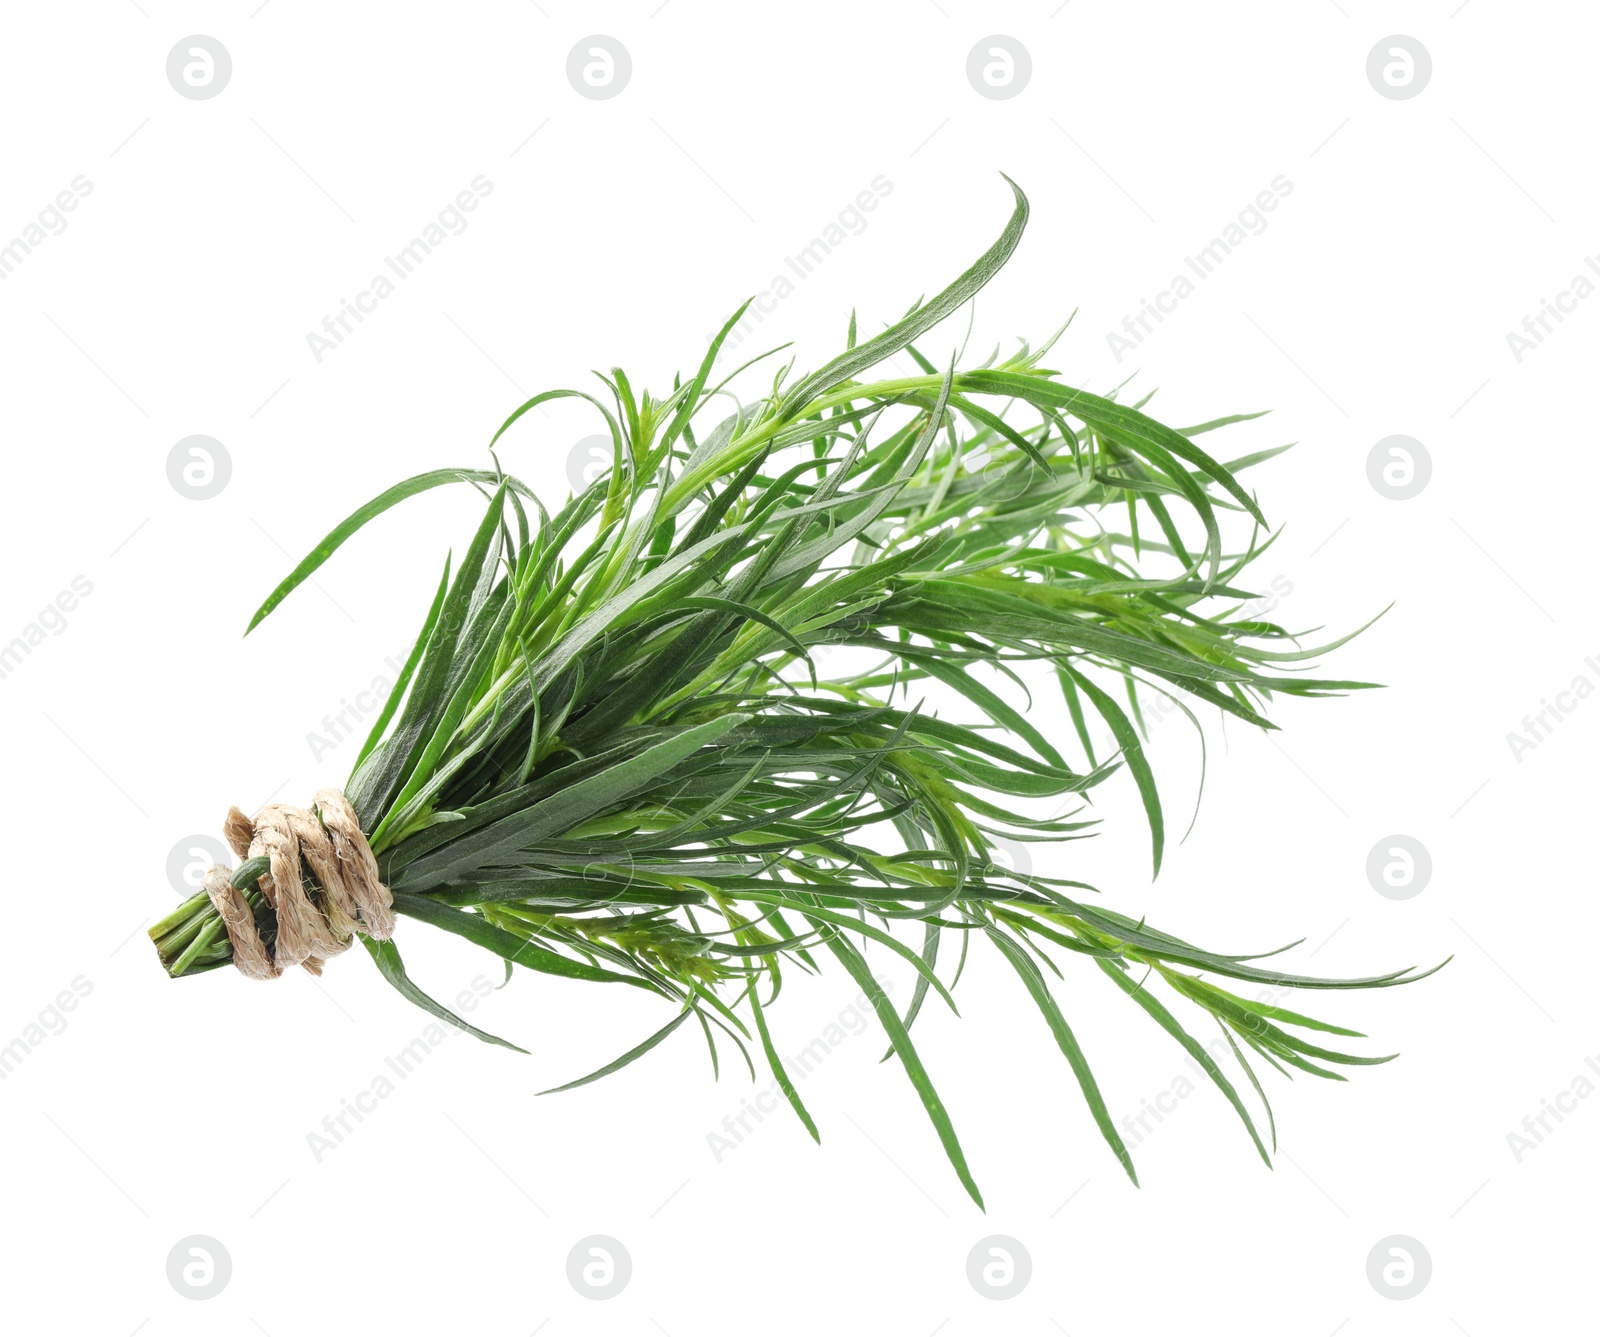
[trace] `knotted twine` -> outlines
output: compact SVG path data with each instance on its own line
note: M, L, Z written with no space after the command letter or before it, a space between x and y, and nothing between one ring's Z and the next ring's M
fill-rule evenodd
M267 857L270 871L261 876L258 883L277 920L277 936L270 952L256 927L254 913L243 892L232 884L229 868L212 865L202 883L232 942L234 965L250 979L274 979L296 964L319 976L323 961L346 950L357 930L379 941L391 938L395 924L392 893L382 882L375 857L351 805L340 790L318 790L310 810L269 803L252 819L232 806L224 823L224 837L239 859ZM302 859L321 887L320 904L307 895L302 874Z

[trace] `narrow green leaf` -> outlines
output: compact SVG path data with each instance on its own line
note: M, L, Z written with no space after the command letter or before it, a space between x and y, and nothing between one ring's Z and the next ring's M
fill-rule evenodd
M951 1120L918 1055L907 1032L891 1002L863 959L840 931L826 933L824 942L845 967L864 994L869 998L932 1122L948 1157L966 1191L981 1210L984 1206L981 1193L972 1177Z
M949 316L972 297L1001 269L1017 246L1027 222L1030 208L1026 197L1016 183L1002 174L1014 196L1014 209L998 240L965 272L927 304L918 307L886 331L850 349L793 387L787 396L780 422L792 418L814 399L896 353Z
M645 1040L609 1063L585 1076L556 1087L540 1091L539 1095L559 1093L589 1084L613 1073L628 1065L654 1048L667 1038L692 1015L693 1010L686 1005L675 1018Z
M481 1030L466 1022L425 993L411 981L405 970L398 950L392 941L379 941L360 935L362 944L377 965L384 978L407 1000L449 1024L465 1031L488 1043L505 1047L524 1054L528 1052L517 1045Z
M1173 1037L1206 1073L1233 1107L1246 1128L1264 1163L1271 1167L1271 1159L1248 1112L1236 1090L1206 1048L1187 1032L1167 1008L1145 988L1130 978L1124 968L1102 959L1097 962L1102 971L1139 1006Z
M1111 728L1138 788L1146 814L1152 839L1153 861L1153 876L1159 874L1163 855L1164 835L1164 819L1153 773L1145 753L1144 745L1132 723L1112 698L1083 674L1068 667L1067 672Z
M490 471L459 469L442 469L415 476L387 490L352 513L322 540L271 593L252 617L244 635L247 635L295 589L321 567L343 543L372 519L405 499L436 487L453 482L474 482L499 485L501 477Z
M1027 953L1002 931L990 928L988 934L1022 979L1030 995L1042 1013L1053 1035L1071 1067L1100 1132L1117 1157L1131 1181L1137 1186L1138 1180L1131 1157L1110 1115L1088 1063L1071 1029L1050 992L1043 976Z
M395 891L394 906L396 912L446 930L486 948L507 962L521 965L540 973L593 982L617 982L649 989L649 983L637 976L609 971L567 958L496 926L481 915L436 902L424 896Z

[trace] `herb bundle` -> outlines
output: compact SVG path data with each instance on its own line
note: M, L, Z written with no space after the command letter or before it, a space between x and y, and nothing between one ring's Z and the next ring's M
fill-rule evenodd
M1244 570L1264 548L1265 518L1235 475L1275 449L1221 464L1195 440L1250 414L1174 431L1132 406L1067 385L1041 364L1051 344L940 371L914 343L970 300L1013 254L1028 217L1027 200L1014 185L1015 209L997 242L953 284L877 336L858 341L852 316L844 353L805 377L784 366L762 397L722 413L712 367L744 307L720 331L693 377L657 399L613 369L601 395L554 389L518 407L489 445L543 401L578 395L603 415L614 449L611 467L555 515L501 468L436 470L398 484L348 517L270 594L251 629L366 523L408 497L453 481L480 487L489 505L460 562L447 564L414 648L344 787L296 818L311 840L366 837L396 915L462 936L513 965L577 981L635 986L671 1005L666 1023L629 1052L556 1091L588 1083L640 1058L692 1020L717 1058L719 1033L745 1057L757 1047L806 1130L819 1133L782 1063L767 1018L787 971L840 967L867 996L966 1190L982 1205L955 1130L911 1036L930 994L944 1007L973 943L1007 962L1072 1070L1100 1132L1131 1178L1134 1166L1049 979L1074 966L1098 971L1204 1068L1270 1165L1267 1147L1239 1089L1168 1003L1209 1013L1265 1106L1251 1059L1332 1079L1342 1065L1385 1062L1314 1044L1304 1033L1358 1034L1224 988L1217 980L1308 989L1385 987L1422 977L1411 969L1344 981L1287 974L1259 958L1212 953L1098 903L1084 884L1004 866L1006 843L1078 837L1090 791L1122 771L1138 790L1159 871L1167 826L1140 729L1138 690L1211 707L1264 730L1273 696L1320 697L1367 685L1294 672L1321 652L1249 612ZM246 923L223 922L219 893L193 896L150 931L168 973L186 977L228 964L239 931L282 953L285 879L297 874L323 939L359 939L388 981L426 1011L499 1045L420 990L369 909L334 891L305 843L287 875L259 851L219 875ZM1077 738L1051 740L1018 707L1026 673L1060 690ZM889 1001L863 955L868 943L915 971L915 991L902 1015ZM918 371L877 381L865 373L903 353ZM977 723L958 723L927 704L930 690ZM1249 533L1225 552L1222 520Z

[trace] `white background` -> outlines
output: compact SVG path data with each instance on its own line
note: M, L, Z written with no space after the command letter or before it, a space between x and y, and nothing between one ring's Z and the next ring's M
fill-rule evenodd
M1594 612L1592 380L1600 301L1578 308L1519 363L1505 336L1571 282L1597 244L1593 7L1486 0L1341 4L869 3L330 5L103 0L4 9L0 242L18 235L79 175L93 190L0 284L0 429L6 453L0 643L82 576L93 590L0 685L6 825L0 1044L20 1034L80 975L93 991L0 1082L6 1328L67 1333L576 1332L935 1332L1520 1333L1593 1326L1591 1201L1600 1099L1585 1098L1518 1160L1507 1140L1600 1054L1588 945L1597 929L1590 825L1600 700L1589 698L1519 761L1507 736L1600 658ZM780 1112L717 1162L706 1139L752 1090L728 1065L717 1085L690 1029L618 1077L561 1097L533 1097L622 1051L665 1019L651 1001L524 975L475 1014L533 1051L525 1058L455 1036L318 1163L306 1140L424 1027L358 954L265 988L225 972L167 981L141 930L174 902L167 856L225 812L343 782L355 743L314 760L306 737L409 644L447 547L463 544L479 503L467 490L433 493L371 528L246 642L239 634L258 601L335 520L392 481L438 465L484 465L488 434L524 396L617 364L660 393L698 361L710 331L881 175L893 191L762 327L814 367L836 350L852 305L870 331L958 273L997 233L1011 204L1001 169L1028 190L1034 216L1014 262L979 299L974 347L1076 321L1050 362L1100 392L1134 372L1169 423L1272 407L1217 450L1301 443L1250 477L1282 538L1256 569L1292 587L1275 617L1341 632L1396 606L1328 667L1388 688L1337 701L1282 703L1273 739L1208 724L1212 763L1197 827L1151 886L1145 835L1125 780L1100 791L1104 836L1035 855L1040 870L1096 881L1110 904L1224 951L1264 950L1304 936L1290 963L1334 975L1456 959L1412 989L1303 999L1401 1058L1341 1085L1269 1076L1283 1152L1269 1173L1214 1089L1198 1089L1134 1148L1142 1190L1118 1172L1036 1013L985 953L961 983L962 1020L927 1009L918 1030L989 1205L971 1206L880 1037L851 1038L804 1083L823 1147ZM1179 1049L1089 970L1059 990L1119 1121L1188 1075ZM1120 365L1106 339L1280 174L1294 186L1267 222ZM479 174L493 185L468 222L320 363L306 339ZM570 447L597 422L552 408L507 441L503 462L559 504ZM567 1251L593 1233L622 1240L634 1261L630 1286L602 1304L568 1286ZM1011 1235L1032 1254L1031 1285L1003 1304L968 1285L966 1255L984 1235ZM232 53L232 81L211 101L180 98L164 74L169 49L199 32ZM1397 32L1427 46L1433 79L1414 100L1385 100L1366 79L1368 50ZM1419 497L1396 503L1368 484L1367 453L1394 432L1425 443L1434 475ZM580 98L564 74L568 50L595 32L625 45L634 73L614 100ZM215 1300L185 1299L166 1280L168 1250L193 1233L225 1243L233 1279ZM1426 845L1434 874L1413 900L1382 899L1366 879L1367 852L1396 832ZM412 974L443 996L495 965L412 924L401 931ZM1012 100L981 98L965 76L968 51L995 32L1028 48L1032 82ZM834 976L794 985L772 1017L788 1053L853 1004ZM1365 1275L1372 1245L1396 1233L1424 1243L1434 1275L1414 1300L1386 1299ZM223 442L233 474L214 500L190 501L167 482L167 453L192 433ZM1190 729L1165 721L1152 742L1176 832L1187 823L1199 755ZM964 332L958 320L923 342L940 359Z

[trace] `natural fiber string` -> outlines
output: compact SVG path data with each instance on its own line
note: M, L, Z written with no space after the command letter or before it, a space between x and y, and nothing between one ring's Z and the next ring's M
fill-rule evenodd
M318 975L325 960L347 949L357 930L376 940L390 939L394 930L393 895L381 880L377 863L352 807L341 790L319 790L310 810L279 804L266 805L253 819L231 807L223 827L227 842L240 859L266 856L270 869L258 882L277 919L277 940L270 952L256 927L254 914L244 894L232 884L230 870L218 864L207 870L202 885L222 919L233 948L233 962L248 978L272 980L296 964ZM301 869L303 860L322 888L321 905L306 895Z

